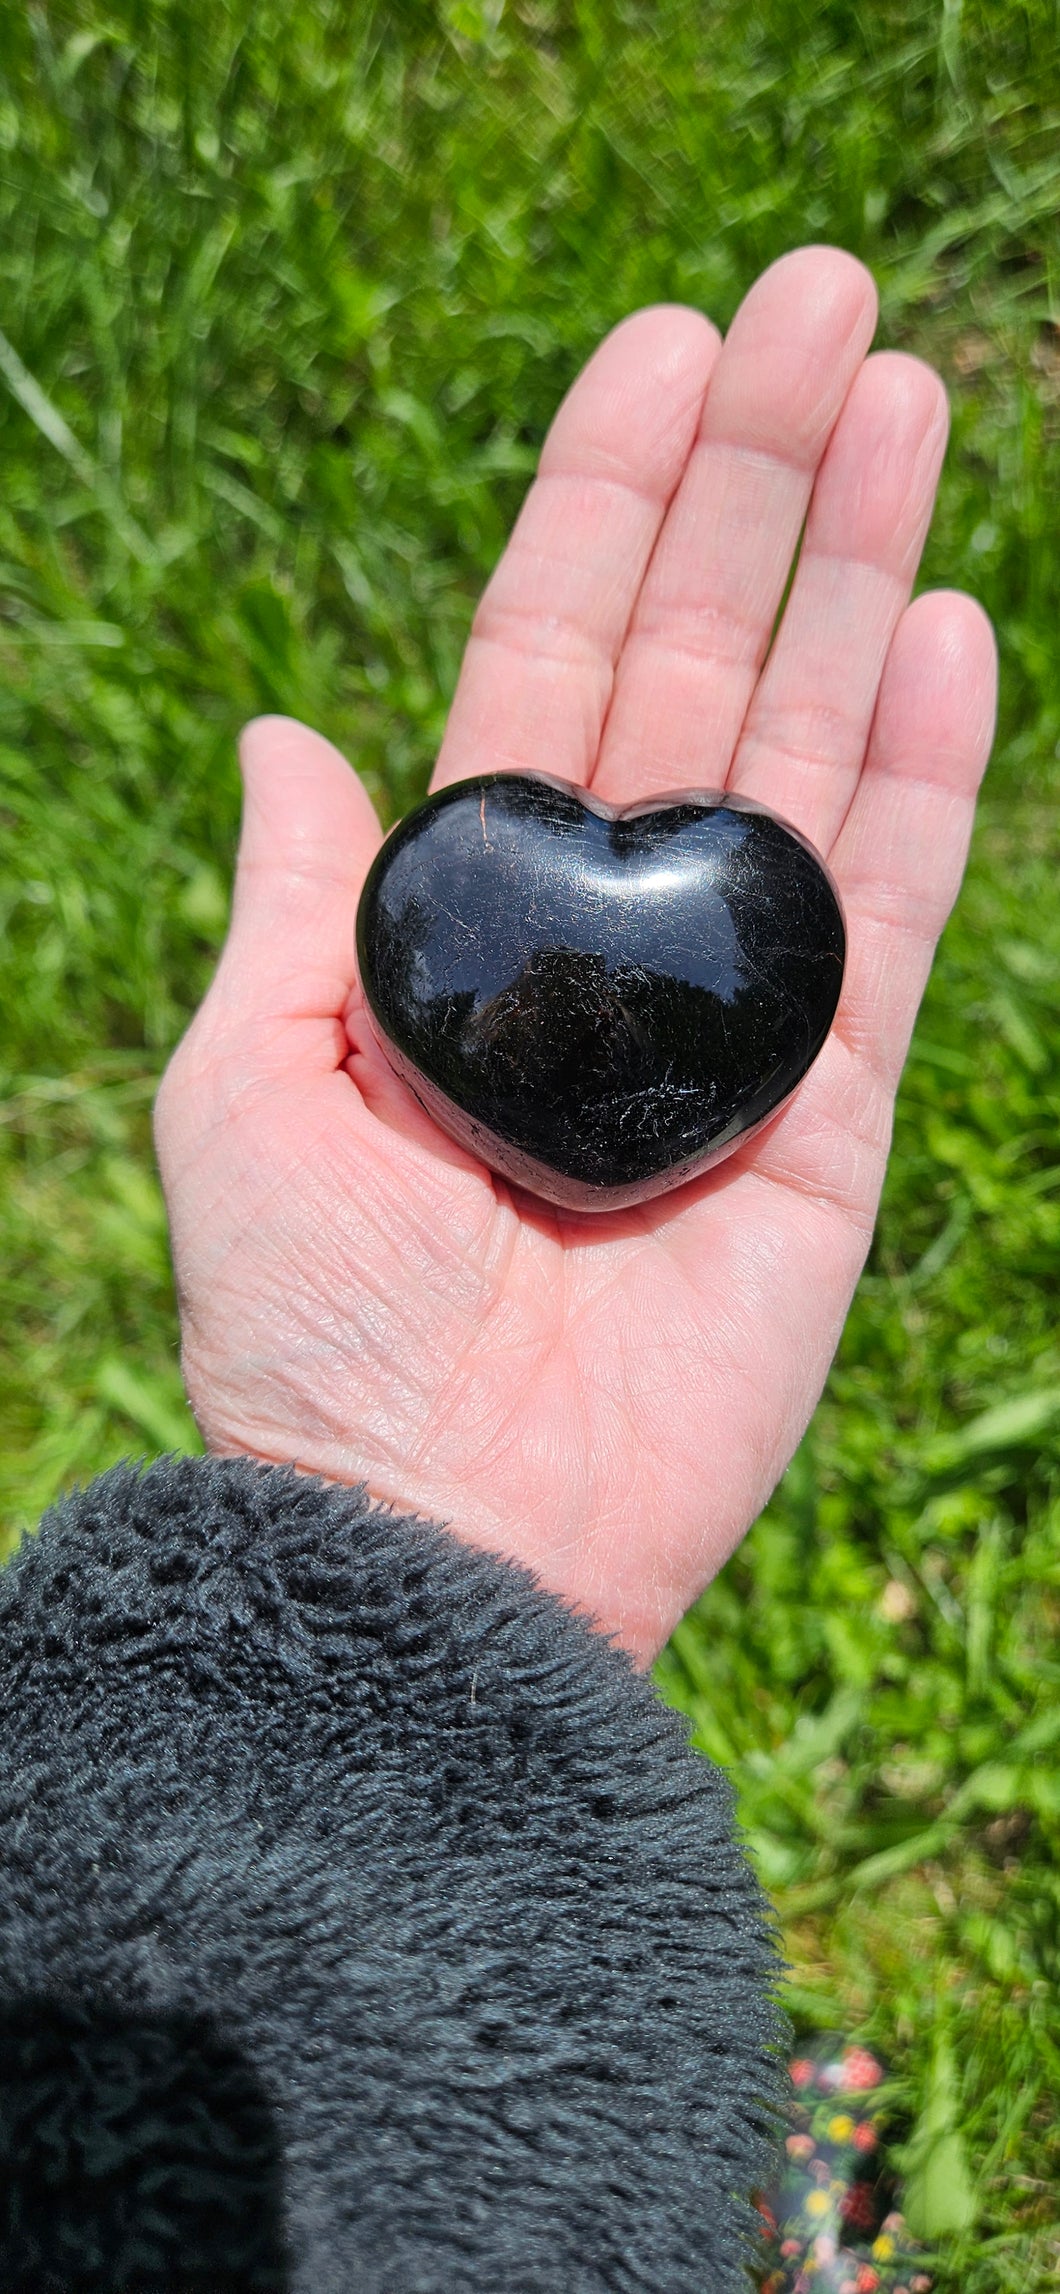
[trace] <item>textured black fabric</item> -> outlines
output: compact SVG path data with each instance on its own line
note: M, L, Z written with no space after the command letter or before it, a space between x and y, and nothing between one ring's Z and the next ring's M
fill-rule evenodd
M282 2218L282 2149L275 2115L259 2081L235 2049L201 2016L124 2014L102 2002L84 2003L43 1995L0 2004L0 2248L4 2294L107 2294L170 2294L284 2294L290 2283Z
M24 2035L36 2016L42 2043L2 2048L0 2126L8 2128L0 2281L5 2288L44 2155L34 2157L26 2106L47 2079L56 2205L86 2249L80 2294L109 2284L87 2274L107 2213L83 2166L116 2074L140 2093L144 2108L123 2107L121 2173L167 2221L184 2206L177 2277L111 2274L112 2289L207 2284L303 2294L719 2294L741 2287L750 2189L767 2168L766 2111L779 2100L774 1948L762 1898L734 1834L730 1790L629 1659L516 1568L344 1489L247 1461L174 1460L117 1469L57 1508L0 1577L0 2026ZM188 2231L188 2192L210 2164L233 2177L231 2281ZM270 2112L278 2144L283 2226L254 2260L246 2246L248 2176L268 2184Z

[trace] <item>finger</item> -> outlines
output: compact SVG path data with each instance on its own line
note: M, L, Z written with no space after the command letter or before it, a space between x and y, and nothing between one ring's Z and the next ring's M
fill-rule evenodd
M974 600L958 592L935 592L922 596L904 613L888 656L865 771L829 858L846 912L850 954L837 1025L842 1038L895 1090L936 945L960 886L971 836L977 791L988 759L996 715L996 646L989 619Z
M699 435L655 549L624 647L593 786L600 795L619 802L680 786L722 786L773 627L820 459L873 333L877 305L872 279L860 263L838 249L811 246L780 259L754 285L733 321L707 391Z
M614 665L658 530L695 438L707 383L720 346L718 333L702 315L676 305L636 312L606 338L560 407L543 449L538 474L476 615L431 788L486 770L547 770L584 784L593 766L611 693Z
M862 764L885 660L898 618L907 603L929 523L946 441L948 414L942 383L930 368L913 358L884 352L866 361L850 390L817 477L792 590L777 637L748 710L728 785L769 806L801 829L822 852L828 850L848 808Z
M957 592L925 594L906 610L896 631L886 662L865 770L830 859L843 900L848 932L847 970L836 1023L820 1057L776 1125L746 1150L747 1162L762 1185L781 1185L839 1212L866 1245L874 1220L889 1142L894 1095L938 938L959 888L971 834L976 794L989 755L996 705L996 652L990 622L975 601Z
M223 1010L226 1020L244 1032L265 1029L271 1036L285 1020L334 1019L343 1011L355 975L354 920L363 879L382 838L378 819L365 789L340 753L327 740L292 719L266 716L246 726L240 744L244 807L229 932L208 1001L211 1018Z

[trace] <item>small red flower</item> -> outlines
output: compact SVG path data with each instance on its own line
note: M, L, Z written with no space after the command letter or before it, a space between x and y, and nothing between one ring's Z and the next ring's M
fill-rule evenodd
M813 2079L816 2067L810 2059L794 2059L789 2066L789 2075L795 2087L801 2089L811 2084Z
M878 2138L876 2129L868 2121L858 2123L855 2127L852 2139L854 2146L859 2152L866 2153L870 2152L877 2147Z
M881 2283L879 2273L870 2266L865 2265L859 2268L855 2282L856 2294L875 2294Z
M875 2088L883 2079L883 2069L878 2060L865 2048L852 2048L845 2053L842 2064L845 2086L854 2091Z
M768 2237L776 2234L777 2226L776 2218L766 2202L762 2197L758 2197L755 2202L762 2224L762 2235Z
M844 2225L859 2231L870 2231L874 2225L876 2211L872 2192L869 2186L863 2182L855 2182L849 2188L841 2201L840 2214Z

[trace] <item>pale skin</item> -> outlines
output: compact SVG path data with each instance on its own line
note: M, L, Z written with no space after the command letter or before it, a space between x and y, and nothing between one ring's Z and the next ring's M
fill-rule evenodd
M286 718L256 720L241 741L245 804L231 927L212 988L163 1080L155 1128L173 1235L188 1393L210 1450L296 1464L517 1561L646 1666L758 1514L801 1438L822 1388L874 1227L900 1073L936 942L959 886L995 716L995 647L983 610L956 590L909 598L931 513L948 425L942 384L919 360L869 349L877 316L871 276L843 251L812 246L783 257L752 286L724 341L697 311L670 305L637 312L606 338L558 410L529 496L476 617L432 788L487 770L551 771L619 802L689 786L746 791L796 825L829 861L848 917L849 963L835 1027L811 1074L775 1121L706 1178L621 1215L562 1213L504 1183L447 1139L387 1068L361 1006L353 951L357 896L382 832L357 774L320 735ZM773 628L804 521L804 541L781 626Z

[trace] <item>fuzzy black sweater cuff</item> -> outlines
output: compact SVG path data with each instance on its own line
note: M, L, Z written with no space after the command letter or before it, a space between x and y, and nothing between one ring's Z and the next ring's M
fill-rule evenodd
M174 1460L116 1469L57 1508L0 1579L0 2284L16 2294L588 2294L735 2294L751 2233L748 2194L769 2166L768 2118L779 2094L776 1955L765 1905L736 1836L729 1787L628 1658L515 1567L345 1489L247 1461Z

